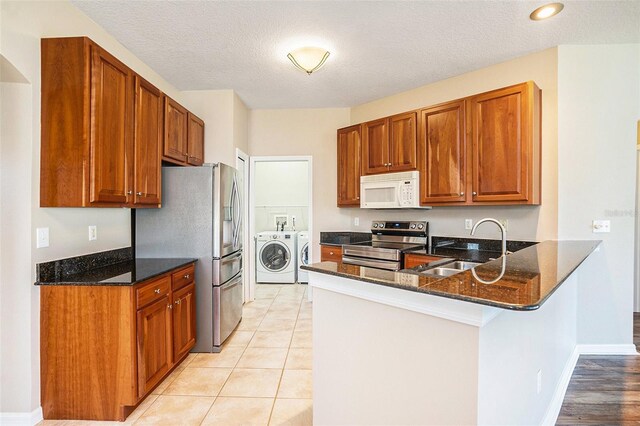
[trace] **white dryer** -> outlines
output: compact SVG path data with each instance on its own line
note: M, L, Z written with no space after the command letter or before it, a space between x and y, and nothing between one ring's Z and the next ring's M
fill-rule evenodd
M296 232L290 231L274 232L273 230L256 234L256 282L261 283L287 283L294 284L296 280L297 265L296 264Z
M297 236L298 270L298 282L303 283L308 283L308 273L306 270L300 269L301 266L309 264L309 237L307 231L300 231Z

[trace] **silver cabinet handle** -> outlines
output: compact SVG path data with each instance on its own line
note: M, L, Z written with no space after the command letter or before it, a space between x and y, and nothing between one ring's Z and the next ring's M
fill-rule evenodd
M180 299L176 300L174 303L177 305L181 304L180 303Z
M478 192L474 191L473 190L472 195L476 196L474 195L477 195L477 193Z
M136 195L138 196L142 196L143 195L142 192L137 192Z
M185 279L189 279L190 277L190 275L188 274L186 274L182 277Z
M458 195L463 196L466 194L463 192L462 192Z
M167 305L168 309L172 309L173 306L170 304Z
M330 252L330 255L334 255L334 252Z
M127 191L127 195L132 195L133 191L132 190L128 190L130 191Z
M159 294L160 294L160 289L156 289L155 288L154 293Z

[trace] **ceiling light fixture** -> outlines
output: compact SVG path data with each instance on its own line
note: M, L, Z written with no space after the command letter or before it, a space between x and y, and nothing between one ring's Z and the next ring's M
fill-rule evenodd
M329 52L322 48L316 47L303 47L294 50L287 54L287 56L295 66L309 75L316 71L323 66L330 54Z
M542 6L534 10L530 15L530 19L536 21L546 19L556 15L562 11L564 7L563 3L551 3Z

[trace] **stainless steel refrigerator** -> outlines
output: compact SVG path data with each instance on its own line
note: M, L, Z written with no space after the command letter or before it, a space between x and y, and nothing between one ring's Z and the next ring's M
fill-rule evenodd
M242 241L242 203L239 172L231 167L221 163L213 165L206 164L200 167L162 167L162 207L158 209L137 209L136 214L136 227L135 244L137 257L189 257L198 258L196 265L196 343L193 352L218 352L221 345L241 320L243 299L242 270L243 260Z

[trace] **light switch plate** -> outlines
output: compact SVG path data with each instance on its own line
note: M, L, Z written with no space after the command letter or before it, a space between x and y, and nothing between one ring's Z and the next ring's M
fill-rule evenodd
M465 219L465 229L467 230L471 230L473 227L473 220L471 219Z
M595 233L609 233L610 231L610 221L608 220L593 220L592 227L592 232Z
M37 239L37 245L36 243L37 248L44 248L49 247L49 228L47 227L45 228L38 228L36 229Z
M355 217L354 220L354 226L359 226L359 217Z

